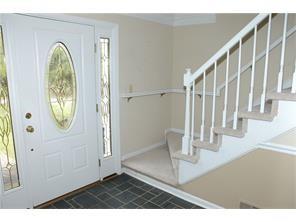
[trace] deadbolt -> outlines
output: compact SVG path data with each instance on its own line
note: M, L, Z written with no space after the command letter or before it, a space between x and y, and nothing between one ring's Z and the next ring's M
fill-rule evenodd
M30 133L33 133L34 132L34 128L33 127L29 125L28 127L27 125L26 131Z
M32 114L30 113L26 113L25 116L26 119L30 119L32 116Z

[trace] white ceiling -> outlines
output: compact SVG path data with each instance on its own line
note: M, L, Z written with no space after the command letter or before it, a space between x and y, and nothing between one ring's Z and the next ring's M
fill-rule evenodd
M216 16L215 14L195 13L197 14L171 13L161 13L163 14L155 13L142 13L140 14L134 13L130 14L126 14L126 15L158 23L173 26L182 26L187 25L200 24L215 23L216 21Z

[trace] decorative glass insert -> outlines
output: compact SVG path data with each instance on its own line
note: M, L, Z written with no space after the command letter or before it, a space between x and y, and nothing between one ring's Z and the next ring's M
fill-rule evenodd
M75 113L76 105L76 78L72 60L71 56L68 50L64 44L59 42L54 45L50 51L48 58L47 71L46 75L47 77L47 91L49 106L53 117L57 126L61 129L65 130L69 128L73 119Z
M7 74L5 60L5 54L3 40L2 29L0 25L0 159L1 167L4 189L6 191L20 186L19 176L17 164L15 148L14 143L12 122L11 119L10 104L8 87Z
M100 42L101 68L100 82L101 90L101 115L103 131L104 157L108 157L112 155L111 132L111 119L110 98L110 39L108 38L100 38Z

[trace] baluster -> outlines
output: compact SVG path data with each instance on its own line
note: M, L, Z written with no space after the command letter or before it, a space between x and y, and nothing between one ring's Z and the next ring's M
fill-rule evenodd
M238 68L237 83L236 100L235 107L233 123L233 129L237 129L237 122L238 112L239 104L240 88L240 82L241 66L241 53L242 43L242 39L240 39L239 43L239 47L238 64Z
M271 24L272 14L269 14L268 26L267 39L266 49L265 62L264 74L263 85L263 89L261 97L261 100L260 113L264 113L265 107L266 90L267 86L267 79L268 71L269 53L270 42Z
M216 94L216 83L217 67L217 60L214 65L214 78L213 82L214 80L213 87L213 96L212 113L212 122L210 134L210 143L213 143L214 133L215 117L215 110Z
M288 15L289 14L285 13L284 18L284 24L283 33L282 46L281 53L280 70L278 76L278 81L277 92L280 93L282 89L283 74L284 70L285 51L287 30L287 23Z
M192 86L192 104L191 125L191 138L190 151L190 155L193 155L193 148L192 144L194 140L194 130L195 114L195 81L193 81Z
M227 104L228 92L229 70L229 53L230 53L228 49L227 53L226 70L225 87L224 105L223 115L222 126L223 127L225 128L226 127L227 111Z
M295 64L293 76L292 79L293 77L292 82L292 86L291 93L296 93L296 61L295 59Z
M250 91L249 96L248 111L251 112L252 112L253 100L254 83L255 68L256 62L256 49L257 33L257 24L254 29L254 34L253 51L252 68L251 74Z
M190 141L190 89L191 87L187 85L186 88L186 101L185 116L185 120L184 135L182 139L182 154L188 155L189 151ZM185 75L190 76L191 74L191 70L186 68L187 72Z
M200 137L200 141L204 141L204 135L205 119L205 102L206 86L206 71L204 71L203 76L203 84L202 99L202 117L201 126Z

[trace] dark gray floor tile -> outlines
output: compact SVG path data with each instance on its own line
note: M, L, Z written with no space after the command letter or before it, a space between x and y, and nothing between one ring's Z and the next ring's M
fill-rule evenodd
M72 199L66 201L68 202L68 203L72 205L74 209L78 209L82 208L79 204Z
M125 183L133 179L132 177L126 174L121 174L121 175L114 178L110 179L111 182L118 185Z
M72 206L64 200L60 200L56 202L52 205L59 209L68 209L72 208Z
M41 208L44 209L55 209L57 208L52 205L48 205L48 206Z
M103 201L108 199L112 197L111 195L106 192L100 194L96 197L100 200Z
M128 203L128 202L132 201L138 197L138 196L133 193L132 193L129 191L125 191L115 196L118 199L122 202L124 203Z
M162 208L167 209L182 209L182 207L176 205L170 202L166 202L163 206L162 204Z
M132 202L131 202L129 203L128 203L122 206L121 208L124 209L138 209L136 208L140 207Z
M133 203L135 203L140 206L141 206L148 201L148 200L142 197L140 197L136 198L134 201L133 199Z
M116 189L123 191L127 190L133 186L128 183L124 183L116 187Z
M94 205L89 208L92 209L111 209L112 207L108 205L104 202L102 201L98 201L97 204Z
M116 199L112 197L112 198L109 199L104 202L109 205L111 207L116 209L117 208L121 207L121 206L125 204L123 203L117 199Z
M104 187L100 185L93 187L87 190L89 192L93 194L94 195L98 195L102 193L107 191L108 190Z
M145 193L147 191L140 189L142 188L136 187L132 187L128 190L131 192L136 194L137 195L141 195Z
M119 176L119 177L123 178L126 182L127 181L134 179L134 177L132 177L127 174L124 173Z
M145 183L141 181L136 179L133 179L128 182L134 186L141 187L145 185Z
M150 198L150 202L154 203L158 205L161 205L166 202L171 198L174 196L168 193L162 193L157 196L151 199Z
M64 198L66 201L73 199L75 196L78 196L84 193L85 193L85 191L82 191L78 192L74 194L68 196Z
M204 208L197 205L195 205L191 208L194 209L204 209Z
M102 186L108 190L110 190L117 186L118 186L118 185L110 181L105 181L107 182L104 182L100 185Z
M146 191L149 191L153 189L154 187L148 184L144 184L144 185L140 187L142 189Z
M158 195L165 192L157 188L151 188L153 189L149 190L149 192L155 194L156 195Z
M90 208L90 207L95 205L97 204L99 200L90 194L86 193L84 193L78 196L73 198L74 202L75 201L84 208Z
M140 197L142 197L148 200L149 200L155 197L156 196L148 192L147 192Z
M186 209L190 209L195 205L184 200L174 196L170 199L170 202L179 206Z
M45 209L59 209L76 208L74 209L84 208L105 209L112 208L119 209L117 208L132 209L159 209L157 208L174 209L182 208L191 209L201 209L201 207L197 206L154 187L134 178L131 177L126 174L123 174L115 178L113 178L86 190L65 198L44 208Z
M145 209L161 209L161 207L155 204L150 202L146 202L142 207Z
M116 188L114 188L112 189L107 191L107 193L111 195L112 196L114 196L122 192L122 191Z

